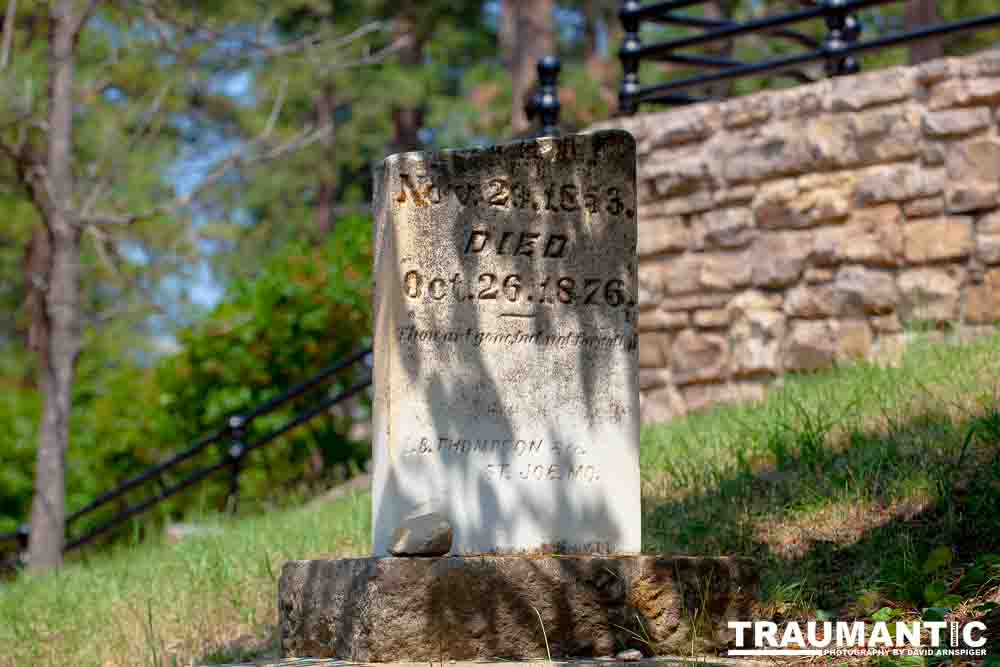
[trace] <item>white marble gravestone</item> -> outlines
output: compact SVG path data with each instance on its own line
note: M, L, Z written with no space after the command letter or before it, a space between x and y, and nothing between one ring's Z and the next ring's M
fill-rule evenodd
M374 504L374 555L383 557L397 525L408 516L434 511L447 515L454 529L453 554L544 552L575 553L627 553L640 551L639 406L637 355L636 157L633 137L622 130L534 140L475 150L399 154L387 158L376 175Z

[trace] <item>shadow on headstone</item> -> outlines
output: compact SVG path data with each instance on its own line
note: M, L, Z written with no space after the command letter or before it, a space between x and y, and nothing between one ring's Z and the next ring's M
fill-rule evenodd
M455 527L456 554L554 551L574 553L639 551L638 403L635 319L637 286L634 141L624 132L609 132L516 143L484 150L400 155L385 160L376 197L376 399L374 516L375 554L381 556L392 532L405 516L434 510L450 517Z

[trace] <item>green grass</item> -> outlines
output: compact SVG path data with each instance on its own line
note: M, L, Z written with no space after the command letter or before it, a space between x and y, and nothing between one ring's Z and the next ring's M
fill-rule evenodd
M275 652L276 586L282 562L292 559L360 555L368 552L370 541L370 495L356 494L332 503L262 515L225 523L221 536L186 539L177 544L147 543L94 557L90 562L72 563L51 576L24 577L0 589L0 665L34 666L97 665L163 667L177 665L226 663Z
M1000 338L990 337L965 346L917 344L906 353L898 369L856 364L827 374L787 379L784 387L759 405L725 408L643 431L644 551L708 555L739 554L755 557L762 565L763 615L781 618L864 617L884 607L915 615L935 603L935 593L959 594L966 608L996 597L1000 570L993 567L990 555L1000 553ZM970 590L968 573L981 577L984 568L990 573L983 585ZM928 564L933 550L950 555L948 565ZM928 593L927 584L936 581L940 585Z
M763 587L759 616L775 619L919 615L927 607L942 607L954 619L979 618L1000 593L1000 480L1000 338L992 337L964 346L918 344L910 348L897 369L858 365L815 376L791 378L760 405L729 407L644 430L642 444L644 550L651 552L750 555L760 561ZM367 554L370 544L370 496L359 494L335 502L226 522L222 536L190 539L175 545L149 542L70 564L52 576L24 577L0 588L0 665L175 665L223 663L275 652L276 578L284 559Z

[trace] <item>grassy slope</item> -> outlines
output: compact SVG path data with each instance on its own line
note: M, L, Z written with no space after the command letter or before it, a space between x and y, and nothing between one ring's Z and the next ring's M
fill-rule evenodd
M964 347L922 344L910 349L899 368L888 370L868 365L845 368L832 374L794 379L762 405L726 409L646 430L643 437L644 550L705 555L736 553L754 556L763 564L766 614L781 617L811 615L818 610L844 615L864 616L886 606L906 612L934 603L925 592L926 584L937 580L956 593L972 584L955 580L976 557L1000 551L1000 340L995 336Z
M222 536L187 539L178 544L146 544L86 563L69 565L56 575L22 579L9 586L0 586L0 666L164 666L226 662L272 649L276 613L276 585L282 561L291 559L359 555L368 551L370 528L370 496L358 493L333 503L249 518L225 524Z
M904 615L929 604L924 587L933 580L964 599L958 610L968 618L987 597L997 598L996 579L970 586L970 563L987 553L1000 553L1000 342L996 336L965 347L919 345L910 350L897 370L858 365L820 376L793 379L761 405L729 408L644 430L642 455L645 547L647 551L754 555L763 563L765 594L762 613L777 619L831 613L840 616L865 616L886 606ZM283 559L365 554L370 539L369 495L360 493L328 505L272 514L230 523L221 537L191 539L176 545L147 544L87 563L70 565L54 577L24 578L0 590L0 665L162 665L222 662L273 650L276 575ZM961 456L970 429L977 434Z

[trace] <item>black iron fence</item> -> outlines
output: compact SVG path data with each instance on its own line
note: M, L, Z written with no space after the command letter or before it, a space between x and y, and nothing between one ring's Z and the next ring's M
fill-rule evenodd
M841 76L860 72L859 55L955 33L1000 27L1000 12L864 39L862 12L884 5L902 5L904 0L801 0L801 8L742 21L714 18L694 13L699 6L709 5L711 0L675 0L643 3L638 0L623 0L619 14L625 33L619 52L623 73L619 91L619 115L633 115L641 104L682 105L718 99L726 94L691 93L741 79L765 76L788 78L796 83L808 83L825 76ZM559 108L557 92L558 61L551 56L539 62L539 88L526 107L542 119L542 134L557 133ZM766 44L781 44L781 48L754 50L759 57L752 61L732 57L734 40L751 35ZM681 66L680 76L643 85L641 65L654 63ZM661 41L643 43L642 28L652 25L672 27L683 34Z
M260 405L228 417L221 427L199 439L186 449L126 480L81 508L68 515L66 523L67 532L64 551L68 552L85 545L177 494L219 473L227 474L229 482L226 505L233 512L239 507L240 478L247 455L274 442L294 429L327 412L332 408L365 390L371 383L370 371L372 363L371 349L367 348L327 368ZM283 423L248 441L248 434L254 421L310 393L329 387L332 381L344 372L360 370L361 379L341 391L316 399L314 404ZM30 534L30 526L23 523L17 531L0 535L0 553L14 554L13 561L21 560L26 551ZM72 529L74 523L112 504L124 505L109 518L80 534L74 535ZM178 481L168 483L168 477L180 471L184 465L213 446L218 445L219 459L187 473ZM140 488L149 489L142 501L128 506L126 495Z
M860 39L864 32L859 12L882 5L901 4L900 0L818 0L803 2L801 9L741 22L706 18L680 11L691 7L707 4L705 0L675 0L645 4L635 0L625 0L620 15L625 34L619 53L624 74L619 93L620 113L633 115L641 103L687 104L711 98L693 96L685 92L693 88L764 74L788 76L799 82L808 82L817 78L803 69L807 64L822 63L825 76L853 75L861 70L856 55L959 32L983 29L1000 25L1000 12L891 34L867 40ZM718 44L746 35L762 35L799 47L794 52L747 62L729 57L708 55L690 50ZM640 72L642 62L658 62L700 68L704 71L653 85L641 85ZM695 33L660 42L645 44L640 39L641 27L648 23L691 28ZM822 22L824 35L819 38L797 28L810 22Z

